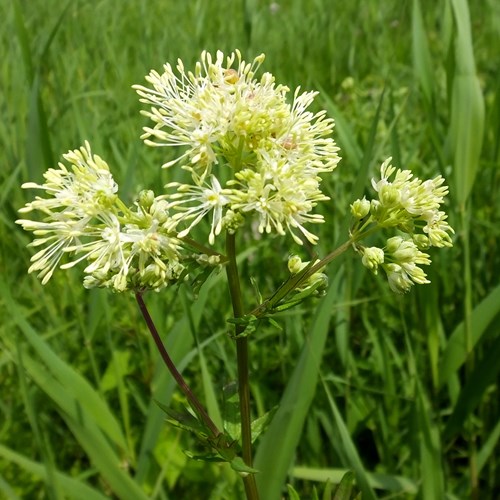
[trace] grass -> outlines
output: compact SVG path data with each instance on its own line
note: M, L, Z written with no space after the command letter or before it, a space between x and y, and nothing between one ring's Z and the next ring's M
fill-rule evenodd
M59 273L44 288L33 275L27 276L29 236L14 224L16 212L28 199L19 184L36 180L66 152L89 140L95 151L109 162L124 198L131 200L142 186L158 190L177 173L156 167L166 161L165 150L146 148L138 138L145 122L131 84L142 83L146 72L181 57L188 66L205 50L240 48L247 59L266 52L265 69L287 86L321 90L319 102L337 121L336 136L344 157L337 171L323 183L332 201L322 208L328 222L321 227L319 254L324 255L346 237L349 203L367 187L381 160L392 154L395 165L413 169L418 176L444 175L450 186L449 218L456 231L454 248L432 255L431 283L401 298L391 294L383 278L370 276L350 254L329 269L331 290L325 298L279 314L277 327L264 324L250 340L252 408L257 417L279 404L274 422L256 443L259 486L270 500L286 495L288 481L303 499L339 480L344 470L353 470L364 498L492 498L500 485L498 355L500 206L496 198L500 185L500 71L496 62L500 41L500 9L494 0L467 4L466 0L361 2L331 2L324 0L287 0L273 4L259 0L166 2L117 1L71 2L14 0L0 4L1 83L0 216L0 497L9 498L197 498L230 499L242 496L241 484L228 467L188 459L182 450L198 451L192 437L169 425L155 400L165 405L180 406L184 400L161 365L132 297L82 289L78 272ZM222 391L236 378L235 349L226 334L230 309L221 274L213 276L195 296L180 289L146 298L171 355L218 423L230 410ZM265 239L247 242L240 261L246 287L245 304L255 304L251 276L265 297L284 279L285 261L293 242Z

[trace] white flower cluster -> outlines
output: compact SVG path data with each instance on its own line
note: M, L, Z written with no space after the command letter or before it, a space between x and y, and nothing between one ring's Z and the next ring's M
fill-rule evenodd
M431 263L429 255L421 251L432 247L452 247L451 235L454 231L447 221L447 215L440 209L448 190L441 175L431 180L422 181L414 176L409 170L397 170L392 166L390 157L381 165L381 180L372 179L372 185L379 198L370 201L365 198L357 200L351 205L351 212L356 221L351 231L352 236L357 240L379 228L395 228L405 235L390 237L383 248L373 247L365 247L356 243L356 250L362 255L362 264L376 274L380 266L387 274L390 287L393 291L401 293L407 292L413 284L429 283L424 272L418 265L427 265ZM388 180L395 173L394 180Z
M150 105L150 110L142 112L155 123L153 128L146 127L142 137L149 146L184 146L182 154L163 166L168 167L180 162L192 175L192 184L170 183L167 188L175 188L176 192L169 196L170 206L179 211L173 218L181 225L180 236L184 236L205 217L211 217L210 244L224 230L234 231L249 217L257 218L259 232L283 234L288 231L297 243L302 244L300 234L313 244L318 238L304 227L305 223L323 223L322 215L311 213L318 201L329 199L320 190L320 173L333 171L339 160L338 149L330 135L334 125L333 120L326 118L324 110L314 114L308 110L317 93L295 91L292 104L287 102L288 87L275 84L274 77L267 72L258 80L253 76L264 60L264 55L257 56L251 64L242 60L240 52L236 51L227 57L218 51L215 58L204 51L193 72L187 72L179 59L175 70L167 63L162 74L152 71L146 79L152 88L134 85L143 102Z
M117 196L118 187L109 171L108 165L99 156L93 155L87 142L81 149L68 152L64 157L71 166L70 170L61 162L58 169L50 169L44 174L45 184L26 183L21 187L41 189L47 194L47 198L38 197L21 209L19 213L26 213L36 210L43 214L43 221L24 219L16 220L25 230L32 231L36 237L31 246L44 247L31 258L32 264L28 272L38 271L43 284L47 283L65 255L76 255L74 259L59 266L65 270L82 261L86 261L84 285L88 287L101 286L110 287L118 291L129 289L151 288L158 289L177 279L183 270L179 257L179 242L171 230L171 220L168 216L167 203L161 197L155 198L151 191L143 192L133 209L127 208Z

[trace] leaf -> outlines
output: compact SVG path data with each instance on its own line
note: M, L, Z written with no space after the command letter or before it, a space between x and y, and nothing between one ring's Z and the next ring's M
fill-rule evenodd
M443 433L443 439L447 440L452 438L456 433L460 431L466 419L480 403L489 387L496 382L500 367L500 337L497 337L493 343L489 346L483 359L476 360L474 371L468 377L465 385L461 391L452 413L447 423Z
M466 343L464 329L464 324L462 321L455 329L448 340L441 358L441 362L439 368L439 388L448 382L451 376L460 368L467 358L468 353L466 347ZM500 312L500 285L494 289L476 306L471 315L472 335L472 347L480 341L487 330Z
M263 432L267 429L275 414L279 406L276 406L270 410L251 422L252 443L256 441L256 440L261 434Z
M252 474L258 473L259 471L257 469L247 466L241 457L235 457L230 463L232 469L239 473L243 475Z
M30 376L35 382L60 408L60 414L96 468L107 482L114 493L124 500L139 500L148 498L139 486L125 471L121 466L121 460L119 456L110 444L109 440L95 421L94 415L90 414L86 407L73 397L73 393L62 385L41 365L24 353L23 358L23 364Z
M82 481L71 477L58 471L54 471L60 487L64 493L66 498L77 500L104 500L109 497L92 488ZM48 476L46 466L36 462L0 444L0 456L9 461L15 463L31 474L38 477L43 480L48 481Z
M338 430L341 441L340 445L341 445L347 457L349 462L356 474L357 483L362 491L364 499L371 499L375 500L376 496L371 486L368 476L358 452L352 440L346 425L328 388L324 381L323 386L327 395L328 400L335 424Z
M156 404L167 414L167 421L176 427L185 430L194 434L201 438L206 442L207 437L211 435L210 430L192 414L188 411L180 412L167 407L156 400Z
M336 490L332 500L350 500L355 478L354 472L348 470L344 475Z
M368 480L372 488L384 490L389 492L400 493L405 493L409 495L415 495L418 490L417 482L402 476L366 472ZM347 469L322 469L303 466L294 466L291 472L292 477L303 480L339 483L348 471Z
M12 318L44 364L44 368L64 391L71 395L71 400L74 407L85 408L86 412L94 418L97 424L110 440L123 450L127 449L126 441L121 431L121 427L104 400L85 378L59 357L25 319L26 315L12 298L4 281L0 277L0 285L4 292L3 297L11 313Z
M303 346L300 357L287 385L275 415L269 427L260 440L254 462L255 467L261 471L256 477L258 487L261 497L267 500L272 500L280 498L280 492L285 479L296 447L302 433L302 429L315 393L319 371L319 367L327 336L330 319L334 302L337 296L335 284L332 284L330 290L320 303L311 328L311 334Z
M451 115L451 123L450 134L454 159L454 174L456 197L460 207L464 207L473 187L478 168L483 139L484 121L484 102L479 80L476 73L472 42L468 4L466 0L451 0L456 24L455 71L452 88Z
M434 86L434 78L430 53L424 26L420 4L420 0L413 0L412 23L412 47L414 71L415 76L418 80L423 93L426 100L429 105L433 102Z
M287 488L289 496L289 500L300 500L300 497L296 490L294 489L292 485L288 484L287 483Z

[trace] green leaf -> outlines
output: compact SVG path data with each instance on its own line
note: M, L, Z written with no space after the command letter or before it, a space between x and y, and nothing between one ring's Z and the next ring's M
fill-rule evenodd
M256 440L261 434L263 432L267 429L271 422L279 406L276 406L270 410L251 422L252 443L256 441Z
M420 0L413 0L412 23L412 47L414 71L415 76L418 80L425 98L428 104L433 103L434 85L434 78L430 53L423 21L420 3Z
M367 472L367 478L372 488L379 489L399 494L415 495L418 491L418 487L415 481L402 476L374 473ZM329 481L335 484L340 483L345 474L350 471L346 469L322 469L303 466L294 466L291 472L292 477L299 479L312 481L327 482Z
M183 412L179 412L163 405L157 401L158 406L167 414L167 421L176 427L190 432L200 437L204 437L205 440L211 434L209 429L192 414L187 411Z
M4 299L8 303L13 319L23 333L26 339L44 363L45 369L50 374L65 393L72 395L70 399L75 407L85 408L86 412L91 416L110 440L123 450L127 450L126 441L121 431L121 426L111 412L106 403L88 381L68 364L62 360L36 332L26 320L25 315L10 296L5 295Z
M287 488L289 496L289 500L300 500L300 497L296 490L294 489L292 485L288 484L287 483Z
M241 457L235 457L230 463L232 469L239 473L243 475L251 474L255 474L259 472L257 469L247 466Z
M483 359L478 359L475 365L474 371L468 376L466 384L462 389L452 413L446 425L443 435L443 439L447 440L452 438L456 433L460 431L466 419L480 403L489 387L496 382L500 367L500 337L497 337L493 343L489 346Z
M65 498L77 500L104 500L109 497L92 488L82 481L71 477L56 470L55 475L59 485L65 495ZM36 462L0 444L0 456L9 461L15 463L28 472L36 476L45 481L49 479L46 466Z
M328 387L324 381L323 386L327 395L328 400L335 424L338 430L341 441L340 445L341 445L348 459L349 463L355 471L358 485L362 491L364 498L375 500L376 496L371 485L366 471L355 445L352 440L346 425L328 388Z
M463 364L468 356L464 328L464 324L462 321L455 329L448 340L441 358L441 362L439 368L439 386L441 387L450 380L450 378ZM472 347L477 344L500 312L500 284L487 295L475 308L472 313L471 319L472 331Z
M260 495L267 500L272 500L280 498L280 492L285 479L296 447L300 439L303 426L313 399L318 379L320 362L326 341L333 304L337 297L335 284L332 284L330 290L320 303L311 330L311 334L302 349L301 355L291 376L280 402L279 407L268 429L261 438L257 451L254 464L261 472L256 478Z
M124 500L147 499L146 495L139 486L125 471L120 465L121 461L120 457L110 444L109 440L98 425L93 415L89 413L87 407L75 398L72 391L66 388L41 365L24 353L23 358L23 365L33 380L60 408L60 414L96 468L105 479L114 493Z
M451 126L450 131L454 160L454 176L456 193L455 194L460 207L464 207L473 187L479 165L479 160L482 147L484 124L484 101L479 80L476 74L468 4L467 0L451 0L456 24L455 69L452 88L451 115Z
M348 470L344 475L336 490L332 500L350 500L355 478L354 472Z

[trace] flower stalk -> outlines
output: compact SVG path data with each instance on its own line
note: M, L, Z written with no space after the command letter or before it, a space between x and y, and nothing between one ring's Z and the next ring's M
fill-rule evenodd
M244 336L240 336L244 329L242 325L235 324L235 336L237 355L239 400L242 444L242 454L244 462L247 466L252 467L252 445L251 426L249 372L248 337ZM238 271L236 259L235 235L228 233L226 237L226 252L228 259L226 270L234 317L239 318L243 316L243 305ZM250 500L256 500L259 498L254 474L250 474L243 477L247 499Z
M174 363L170 357L161 339L145 303L141 292L136 292L135 296L141 312L150 332L160 354L166 366L180 388L188 400L193 409L202 420L211 433L213 438L222 434L208 414L203 406L194 394L190 387L177 369Z

